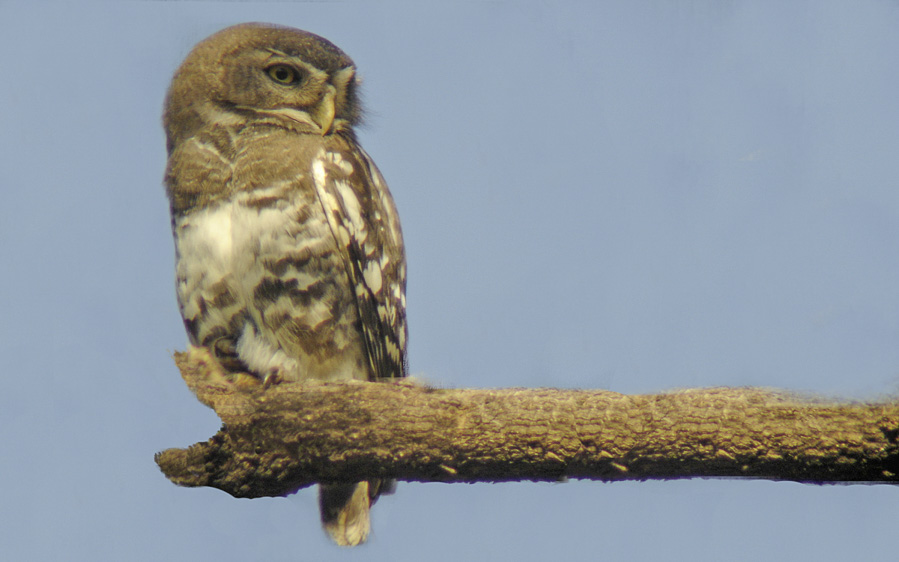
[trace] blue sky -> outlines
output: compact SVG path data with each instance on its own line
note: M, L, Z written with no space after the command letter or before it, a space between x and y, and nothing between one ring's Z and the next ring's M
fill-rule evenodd
M391 185L402 218L409 260L410 362L414 374L438 386L599 388L632 394L704 386L765 386L866 400L896 393L899 361L899 3L887 1L828 2L708 2L478 3L0 3L0 181L4 202L0 209L0 291L6 307L0 324L5 390L0 397L2 501L0 547L8 559L427 560L494 559L893 559L899 490L886 486L815 486L757 481L457 485L405 483L374 507L374 535L369 545L349 553L331 546L319 528L312 489L286 499L236 500L219 491L176 488L153 465L153 452L206 439L218 429L218 419L185 388L169 356L187 344L174 298L172 245L162 179L165 157L160 108L171 74L195 43L223 27L245 21L267 21L306 29L331 39L355 60L364 78L369 123L359 136Z

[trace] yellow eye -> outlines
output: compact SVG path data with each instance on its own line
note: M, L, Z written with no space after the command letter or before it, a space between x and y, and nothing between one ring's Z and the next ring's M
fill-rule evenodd
M266 71L269 77L276 82L283 85L292 85L298 83L300 79L299 72L293 67L283 64L277 64L267 68Z

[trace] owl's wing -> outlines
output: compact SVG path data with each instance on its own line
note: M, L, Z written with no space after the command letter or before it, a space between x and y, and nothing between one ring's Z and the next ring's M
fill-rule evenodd
M402 235L395 207L386 183L370 157L359 147L335 135L335 146L321 151L313 160L312 177L317 195L339 248L343 249L347 274L353 287L370 367L377 379L406 376L406 341L405 292L406 270Z

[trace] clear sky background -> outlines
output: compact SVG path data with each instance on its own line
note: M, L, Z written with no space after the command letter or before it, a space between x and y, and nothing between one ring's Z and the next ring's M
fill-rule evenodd
M369 119L360 139L389 181L400 211L408 248L410 359L413 373L443 387L592 387L634 394L688 387L758 385L867 400L898 392L899 365L899 2L886 0L741 2L710 0L673 2L507 3L53 3L0 2L0 299L0 351L4 360L0 415L0 554L7 560L589 560L593 559L798 560L895 559L899 490L888 486L817 486L759 481L690 481L628 483L404 484L374 507L374 536L366 547L349 552L331 546L320 529L313 489L282 499L237 500L217 490L176 488L157 471L153 453L207 439L220 427L216 416L189 394L169 356L186 345L173 288L173 247L162 180L165 156L160 107L172 73L195 43L228 24L263 20L307 29L330 39L353 57L364 77Z

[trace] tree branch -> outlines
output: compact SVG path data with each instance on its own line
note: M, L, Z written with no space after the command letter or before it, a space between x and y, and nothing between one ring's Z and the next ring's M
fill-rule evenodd
M365 382L260 384L254 377L226 375L204 349L175 354L176 362L190 389L224 421L224 427L208 441L183 449L169 449L157 454L156 461L169 480L183 486L212 486L237 497L279 496L317 482L354 481L376 477L413 481L470 482L579 478L603 480L688 478L693 477L747 477L817 483L838 482L895 482L899 481L899 403L825 403L774 391L750 388L715 388L650 395L623 395L612 392L544 389L433 389L406 381L374 384Z

